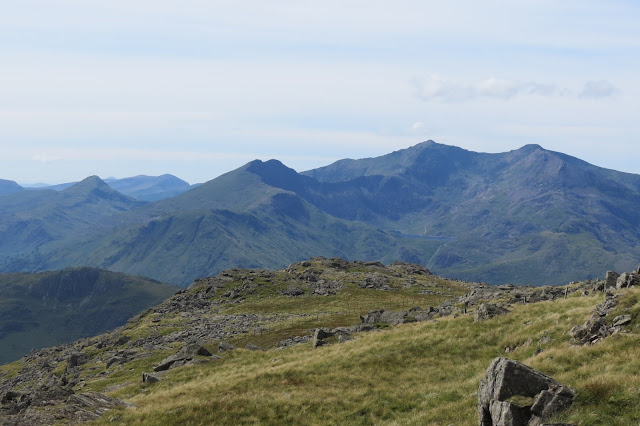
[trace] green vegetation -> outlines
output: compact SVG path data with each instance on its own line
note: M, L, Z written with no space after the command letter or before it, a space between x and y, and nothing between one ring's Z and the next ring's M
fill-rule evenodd
M134 315L147 308L158 303L176 292L177 288L167 284L144 278L92 268L71 268L60 271L33 274L21 273L0 275L0 364L15 360L34 348L40 348L73 341L82 337L92 336L120 326Z
M547 373L577 391L578 396L571 410L554 420L582 424L623 425L640 422L640 372L637 361L640 351L640 337L634 332L617 334L594 346L575 346L566 332L576 324L583 323L602 295L514 306L512 313L483 322L473 322L470 316L450 317L427 323L407 324L357 336L356 340L313 349L307 344L283 350L252 352L240 349L224 355L222 360L170 371L160 383L149 385L135 384L113 393L133 403L136 407L122 411L122 424L247 424L257 422L267 424L477 424L477 388L479 380L494 357L503 356L506 347L519 346L508 356ZM623 300L637 299L640 291L632 290Z
M309 335L314 328L347 326L359 323L359 317L374 309L405 310L417 305L425 308L468 292L471 285L411 272L408 266L327 267L333 260L317 258L274 272L259 270L232 270L216 278L196 281L188 290L133 318L127 325L109 334L81 341L76 350L90 357L73 371L78 392L97 391L125 400L133 406L109 412L98 424L107 423L115 416L121 424L434 424L477 425L477 387L493 357L508 356L552 376L561 383L575 389L578 395L571 409L552 420L559 422L610 425L637 424L640 420L640 366L636 361L640 355L640 320L640 287L620 291L616 308L606 318L631 313L632 322L625 330L587 347L576 344L567 332L586 321L605 296L599 292L583 295L582 290L552 301L511 305L509 313L479 322L455 307L452 315L425 322L411 322L395 326L380 322L374 331L353 334L353 340L338 343L336 338L327 339L326 344L314 350L309 342L279 349L278 342L291 337ZM140 376L186 345L182 339L163 340L160 336L176 336L199 325L220 325L228 337L198 342L214 353L222 339L238 349L220 353L220 360L197 356L197 363L161 372L159 383L142 383ZM57 377L70 376L54 349L29 362L48 362ZM22 361L0 367L2 380L13 378L30 365ZM337 294L314 295L318 285L333 284ZM294 297L280 294L291 290L293 284L304 293ZM257 351L242 349L248 342L264 349ZM116 353L127 360L106 364ZM362 287L375 281L387 290ZM517 397L512 402L527 406L531 401ZM34 383L20 383L16 390L29 388Z

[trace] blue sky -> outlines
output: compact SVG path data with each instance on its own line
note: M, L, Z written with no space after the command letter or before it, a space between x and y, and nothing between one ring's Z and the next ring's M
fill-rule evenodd
M17 181L59 183L95 174L103 177L171 173L193 183L208 180L256 158L275 158L300 171L328 164L340 158L360 158L380 155L430 139L481 152L503 152L531 143L573 155L600 166L640 174L640 164L635 158L639 132L640 88L640 6L631 1L374 1L138 1L22 0L4 5L0 23L0 129L0 177Z

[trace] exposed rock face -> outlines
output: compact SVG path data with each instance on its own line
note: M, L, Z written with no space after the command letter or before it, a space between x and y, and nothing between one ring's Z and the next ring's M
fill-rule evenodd
M491 364L479 385L478 398L478 413L480 426L506 426L539 425L552 415L566 409L572 404L575 392L571 389L558 383L554 379L519 362L504 358L495 358Z

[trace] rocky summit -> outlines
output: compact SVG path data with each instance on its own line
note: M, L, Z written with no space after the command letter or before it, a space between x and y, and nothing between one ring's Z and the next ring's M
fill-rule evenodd
M76 423L92 420L153 423L162 418L170 424L197 422L229 424L250 421L277 424L288 422L316 424L324 418L316 408L315 398L330 399L341 388L351 396L333 409L330 422L376 422L439 423L433 420L445 415L448 424L540 424L555 419L578 419L598 405L606 419L607 406L618 400L635 401L624 386L597 385L602 373L597 367L590 373L591 358L608 357L610 352L636 341L636 313L640 292L633 277L623 286L614 285L611 276L560 287L495 286L443 279L421 266L400 262L386 266L376 262L354 262L336 258L313 258L277 271L258 269L230 269L214 277L198 279L192 285L108 333L56 347L32 351L20 360L0 367L1 425ZM290 406L299 402L313 408L304 422ZM200 398L194 391L216 394L213 400ZM269 409L253 398L258 395L272 403ZM625 360L609 360L615 371ZM356 396L369 388L370 396ZM512 360L499 358L507 352Z

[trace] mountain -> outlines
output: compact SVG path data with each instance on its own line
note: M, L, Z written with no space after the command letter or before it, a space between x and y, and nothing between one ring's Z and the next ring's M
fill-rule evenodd
M82 267L31 274L26 273L0 274L0 364L12 361L27 353L29 350L73 341L81 337L96 335L124 324L129 318L143 310L160 302L177 291L176 287L143 277L132 276L93 268Z
M265 183L254 170L264 163L257 160L178 196L152 203L105 220L100 229L77 238L69 239L41 248L40 255L47 260L43 267L55 269L70 265L89 265L136 274L141 274L180 285L188 285L195 278L214 274L231 267L282 267L292 262L315 255L338 256L350 258L366 257L389 262L399 258L409 260L419 253L436 251L437 243L429 240L404 237L382 231L366 224L339 219L324 212L294 193ZM269 162L281 172L298 174L278 162Z
M24 188L13 181L2 179L0 179L0 196L17 192L24 190Z
M149 176L143 175L121 179L114 179L107 182L112 188L124 194L139 200L148 201L155 201L175 196L187 191L191 189L191 185L184 181L170 174L165 174L160 176Z
M574 157L530 145L505 153L478 153L429 141L379 157L339 161L323 168L299 173L276 160L252 162L178 195L150 203L130 204L120 209L104 208L90 226L68 216L67 207L55 208L55 192L27 191L3 196L0 206L0 236L7 235L0 244L0 268L5 271L33 271L87 265L143 275L181 285L230 267L277 267L314 255L366 258L387 262L398 259L422 264L440 274L499 284L563 284L569 280L598 277L608 270L633 268L640 255L640 185L640 176L596 167ZM43 207L29 220L18 221L3 211L4 205L35 199ZM45 225L59 221L56 234ZM44 224L37 220L48 217Z
M112 189L96 176L92 176L60 192L52 190L40 190L22 191L3 196L0 202L0 255L6 259L26 254L37 256L41 247L48 243L57 242L78 234L83 235L88 229L97 227L102 220L115 214L138 207L144 203L126 196Z
M108 178L103 181L111 187L111 188L123 194L141 201L156 201L175 196L187 191L193 187L190 184L170 174L165 174L160 176L152 176L142 175L120 179L112 178ZM62 191L78 183L79 182L71 182L54 185L46 185L36 189L50 189L58 191Z
M312 258L280 270L230 269L215 277L198 279L188 288L138 315L116 330L61 346L33 351L11 364L0 366L0 423L13 425L98 423L183 425L188 424L408 424L412 425L543 424L631 425L640 422L640 396L636 371L640 348L639 322L640 275L633 273L587 281L560 287L493 286L443 279L419 265L396 263L384 266L376 262ZM489 376L498 357L512 366ZM502 412L515 413L517 422L496 420ZM492 419L483 422L489 407Z
M496 154L476 153L430 141L382 157L357 160L341 160L329 166L303 173L333 190L316 190L306 184L303 197L338 217L359 220L378 227L427 236L447 236L453 239L445 243L427 265L440 273L495 283L562 283L573 277L586 278L599 276L607 269L631 268L640 256L640 219L634 212L640 208L640 176L599 168L581 160L534 145L528 145L511 152Z

